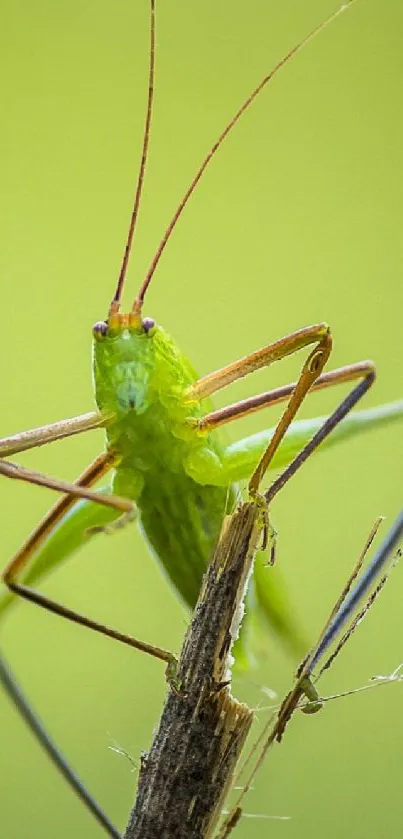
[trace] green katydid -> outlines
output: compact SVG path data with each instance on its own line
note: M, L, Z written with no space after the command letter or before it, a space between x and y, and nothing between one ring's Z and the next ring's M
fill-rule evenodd
M0 461L0 472L9 477L46 486L64 493L60 500L5 569L3 578L11 592L107 634L117 634L84 617L69 612L28 587L98 531L110 530L132 516L136 505L144 535L182 598L190 607L195 603L206 563L218 536L223 515L234 506L237 490L235 482L249 480L249 492L255 495L265 470L287 468L304 449L308 454L333 430L329 444L361 430L399 418L403 413L402 401L351 415L339 425L342 416L337 409L322 434L323 418L291 424L307 393L341 383L362 380L349 396L348 411L373 382L375 374L372 362L361 362L322 374L333 344L328 326L323 323L304 327L201 379L162 327L143 315L144 298L167 243L182 212L209 163L245 111L287 61L339 13L340 9L299 43L266 76L243 103L207 155L170 222L128 315L120 313L121 299L135 229L145 173L152 112L155 43L154 6L152 2L149 94L142 157L131 222L119 279L106 320L94 325L94 374L97 411L0 440L0 455L4 458L36 446L103 426L106 430L107 448L73 485L32 472L5 460ZM305 348L311 350L296 382L214 411L209 399L215 392L256 371ZM236 419L283 401L288 404L276 428L253 435L227 447L220 438L218 428ZM256 602L269 621L277 622L279 630L292 645L294 631L270 599L260 572L255 579ZM109 492L91 490L92 485L110 470L115 472ZM5 608L11 600L6 596L0 605ZM284 484L280 477L274 487ZM77 498L87 499L77 505Z
M106 320L94 326L95 376L99 411L1 441L0 452L3 458L41 444L104 425L108 436L108 450L80 477L79 486L41 476L3 460L0 469L4 475L52 487L66 494L6 570L4 578L12 591L122 641L145 648L140 642L69 611L28 588L99 529L113 527L112 522L127 513L129 518L136 503L144 532L181 596L191 606L195 601L205 565L217 538L223 514L236 502L235 482L251 478L248 489L256 494L261 476L268 467L288 470L273 486L273 495L301 461L289 468L295 456L304 451L304 460L324 436L322 419L290 425L307 391L362 378L342 411L335 414L325 428L326 434L338 425L329 443L355 432L399 417L403 412L402 402L349 416L338 426L341 418L371 384L374 374L371 363L359 363L322 375L332 342L325 324L304 328L201 380L164 331L142 313L144 297L159 260L179 216L208 163L238 119L284 62L308 40L310 35L267 76L240 109L202 165L166 233L129 315L120 315L120 300L143 182L151 116L152 86L151 82L143 158L131 228L119 282ZM214 412L205 400L216 391L248 373L310 345L314 346L297 382ZM275 431L266 431L226 448L219 438L218 427L228 421L287 399L287 408ZM255 576L255 592L259 611L276 625L290 643L295 641L295 629L268 595L266 571L260 563ZM114 467L113 494L91 492L92 483ZM148 649L165 660L171 660L165 650ZM36 553L33 565L25 571L26 563ZM76 501L80 496L87 500L77 506ZM5 595L4 608L12 601Z

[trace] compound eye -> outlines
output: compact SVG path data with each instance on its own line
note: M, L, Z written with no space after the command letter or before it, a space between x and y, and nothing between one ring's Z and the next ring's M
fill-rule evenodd
M147 317L148 318L144 318L142 322L142 326L145 332L148 333L155 325L155 320L151 318Z
M99 321L94 324L93 329L93 334L95 338L101 338L105 336L108 330L108 326L106 321Z

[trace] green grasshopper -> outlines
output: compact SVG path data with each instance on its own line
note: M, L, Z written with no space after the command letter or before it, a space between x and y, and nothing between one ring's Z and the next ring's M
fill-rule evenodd
M265 77L239 109L204 160L171 221L128 314L121 313L121 299L143 186L151 122L155 48L154 7L152 2L149 95L141 164L130 228L118 283L105 320L94 324L94 371L97 411L0 440L0 473L11 478L48 487L64 494L4 570L3 579L9 590L3 597L0 608L5 612L17 595L98 632L145 651L170 664L172 654L72 610L35 590L36 583L97 533L114 530L137 514L146 539L181 597L190 608L195 604L205 566L216 542L223 517L236 503L239 482L248 481L248 493L258 498L261 480L268 469L281 471L270 490L270 501L320 443L329 445L355 433L402 417L403 402L351 414L350 410L373 383L375 374L372 362L359 362L324 374L323 370L331 351L331 336L326 323L305 327L268 345L244 358L201 378L164 330L143 312L146 293L167 243L180 216L203 173L236 123L281 67L316 33L305 38ZM46 476L10 462L8 456L99 427L106 428L107 448L73 484ZM237 380L305 348L309 352L297 381L214 411L209 397ZM249 597L256 612L273 625L288 644L299 650L301 642L291 617L276 599L267 570L267 556L259 554ZM220 426L284 400L287 406L277 426L228 446L220 435ZM329 418L293 421L308 392L358 380L352 391ZM101 492L91 487L110 471L114 472L111 486ZM238 660L247 658L239 647Z
M264 78L243 103L204 160L170 222L129 313L121 314L121 300L139 209L148 151L154 83L155 16L152 2L149 92L142 157L129 232L117 286L105 320L96 323L93 329L93 369L98 410L0 440L0 473L11 478L48 487L64 494L4 570L3 578L12 596L5 596L0 606L4 610L17 595L128 644L144 648L143 644L56 603L30 587L96 533L115 529L137 514L146 539L186 605L194 606L204 570L216 542L224 514L233 508L238 493L237 482L248 480L249 496L256 497L265 471L287 469L274 483L271 498L295 470L290 464L302 462L331 433L328 443L403 416L402 401L364 412L346 415L375 380L374 363L360 362L322 373L333 346L329 328L324 322L305 327L201 378L164 329L143 313L145 297L161 257L176 224L203 173L236 123L284 64L322 28L323 24L306 37ZM28 449L101 427L106 430L106 449L73 484L28 470L5 459ZM209 398L224 387L303 349L310 350L297 381L232 404L215 411ZM360 379L343 409L339 407L329 419L292 422L308 391L316 391ZM252 435L228 447L220 436L219 429L230 422L283 401L287 406L276 428ZM292 642L293 632L267 592L267 575L256 571L254 587L257 608ZM100 492L90 488L111 470L114 478L108 490ZM166 661L166 653L154 652Z

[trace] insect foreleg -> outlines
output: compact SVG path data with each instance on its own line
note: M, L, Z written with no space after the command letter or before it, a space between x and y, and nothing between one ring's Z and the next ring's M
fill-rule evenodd
M311 387L309 393L335 385L353 381L359 378L363 379L328 418L324 420L314 433L315 423L307 423L308 429L303 426L306 421L301 421L301 430L298 423L284 427L284 422L289 406L266 443L266 449L262 448L264 435L261 433L229 446L225 452L224 470L229 480L236 481L245 479L249 467L253 463L254 474L261 479L265 471L272 466L287 466L269 489L269 501L298 469L349 413L373 383L375 378L375 369L372 361L364 361L339 368L321 375ZM304 374L304 370L309 363L308 359L301 374L299 381L238 402L208 414L197 423L201 431L210 431L217 427L287 399L295 392ZM395 416L400 416L403 409L403 402L394 405L381 407L363 416L362 425L367 420L369 426L384 421L392 421ZM290 451L277 451L287 429L291 438L294 427L296 431L295 441L288 444ZM346 435L355 431L353 427L346 430ZM312 439L306 439L311 427ZM282 432L281 437L277 431L280 425ZM361 417L359 412L352 417ZM297 453L292 459L292 455L297 449Z
M6 461L0 461L0 472L25 480L59 490L67 494L67 499L63 499L52 510L26 543L11 560L2 575L4 582L13 593L67 619L136 648L166 662L170 674L174 667L175 657L169 652L163 649L140 641L133 637L93 620L62 605L20 582L18 578L26 567L29 560L49 532L64 516L68 507L80 496L118 510L126 514L134 514L134 502L115 496L108 496L91 491L88 487L109 470L115 461L113 454L108 453L101 456L89 467L76 484L71 484L31 472Z
M260 484L285 434L309 390L322 371L331 351L331 340L330 335L326 333L321 340L318 346L311 352L302 369L300 376L292 393L288 404L278 424L267 448L257 466L249 482L248 489L252 497L259 491Z
M329 344L329 351L331 346L329 327L324 322L311 326L305 327L278 340L236 361L197 380L188 390L186 395L190 402L201 400L212 395L218 391L258 370L269 366L273 363L281 360L312 344L317 344L317 350L322 342Z
M251 496L255 496L262 478L273 456L311 386L320 375L331 351L332 343L329 328L324 322L313 326L306 327L280 339L245 357L196 381L186 392L185 398L190 403L201 400L251 373L268 366L312 344L316 344L303 365L300 376L289 397L289 402L283 415L275 429L266 452L260 460L249 482L249 489ZM197 477L197 472L202 482L227 483L227 478L218 461L213 475L214 463L204 461L197 452L190 454L185 467ZM189 422L200 431L205 430L204 419ZM214 421L209 414L209 428L214 428ZM227 412L226 422L234 418ZM222 420L218 423L216 411L216 424L222 424Z
M42 445L82 433L86 431L105 426L111 420L108 414L97 411L93 411L88 413L32 429L4 438L0 439L0 457L7 457L32 448L36 448Z
M360 370L360 376L364 375L362 381L351 391L319 429L313 437L304 447L277 479L273 483L263 496L268 504L285 484L296 472L308 458L347 415L363 396L374 382L376 375L374 365L369 361L365 363L365 373ZM265 459L266 452L261 459Z
M289 405L279 425L272 433L260 434L227 448L222 465L222 471L229 481L243 480L253 472L257 479L257 488L268 466L282 467L282 472L265 495L265 502L269 503L278 491L339 424L368 389L374 380L375 374L372 362L365 361L338 369L320 376L312 388L318 390L340 383L363 379L337 408L329 418L319 420L315 423L305 421L295 424L295 432L293 437L293 426L287 426L290 404L293 394L297 393L296 406L301 394L309 381L309 376L315 375L310 366L312 353L303 367L299 382L279 388L210 413L200 421L200 430L209 431L220 425L274 403L290 399ZM289 638L288 628L282 619L282 610L277 608L277 599L268 583L274 579L267 574L267 561L256 561L254 581L256 598L262 613L271 625L275 624L285 639ZM377 415L373 417L369 414L367 418L368 423L377 422ZM288 439L278 447L286 430ZM391 418L394 413L389 411L384 416ZM398 405L397 410L401 411L403 405Z
M293 382L236 402L211 412L198 421L198 430L210 431L236 419L242 418L260 410L281 403L291 396L296 387L297 383ZM319 376L309 390L310 394L333 386L337 384L345 383L356 379L361 375L366 375L368 361L363 361L332 370ZM403 402L399 408L403 413Z

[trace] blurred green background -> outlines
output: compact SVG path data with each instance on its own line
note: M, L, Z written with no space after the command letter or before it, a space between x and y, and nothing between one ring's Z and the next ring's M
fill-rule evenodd
M380 376L365 405L402 397L401 309L403 301L401 224L403 123L401 114L403 13L401 2L360 1L291 62L243 120L210 169L177 228L156 275L146 310L168 328L202 374L304 325L326 318L336 339L332 367L372 356ZM1 272L2 435L91 410L90 344L92 323L106 316L122 253L141 141L146 95L148 23L148 0L2 2ZM338 5L337 1L211 0L196 2L157 0L157 80L149 172L126 301L129 305L171 214L206 150L251 88L296 41ZM1 644L50 730L114 821L123 829L136 780L128 761L107 748L116 741L136 759L148 747L165 692L163 668L151 660L44 613L29 604L19 604L1 629ZM369 839L401 830L401 687L397 685L333 703L315 718L295 718L282 745L271 753L245 806L249 814L290 817L287 822L243 820L238 837L338 837L343 830L351 839ZM272 519L279 533L278 558L308 638L313 640L378 514L387 515L389 524L401 505L402 427L372 434L312 460L276 500ZM48 581L43 589L75 608L177 651L188 620L133 527L109 540L99 538ZM6 699L1 695L1 831L11 839L83 836L93 839L104 835L49 764ZM359 686L374 674L390 672L402 659L403 628L401 612L402 571L398 568L382 599L322 685L324 694ZM18 546L54 499L47 491L1 480L2 564ZM21 456L24 464L73 479L103 447L101 431ZM255 706L266 705L262 684L282 695L290 686L294 665L273 642L269 661L246 680L236 682L237 694ZM231 399L293 379L301 361L292 359L230 392ZM276 419L262 414L228 429L233 440ZM304 416L329 410L341 392L312 397ZM254 729L268 717L261 709Z

